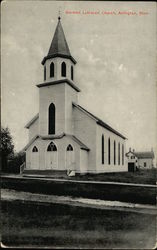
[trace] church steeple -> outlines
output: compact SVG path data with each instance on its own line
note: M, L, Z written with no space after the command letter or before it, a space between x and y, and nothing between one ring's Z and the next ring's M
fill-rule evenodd
M77 103L78 99L78 95L77 95L80 90L75 83L75 69L76 62L71 55L64 33L61 23L60 17L59 15L57 25L49 50L47 56L43 60L42 64L44 65L44 82L36 86L39 88L39 118L39 131L41 135L48 134L56 134L67 133L72 134L73 128L74 126L72 117L73 107L72 102Z
M66 58L70 59L75 65L76 63L76 62L74 58L72 57L66 40L63 29L61 23L61 18L59 15L58 19L58 23L52 40L47 56L42 60L42 64L44 65L46 60L48 59L57 57Z

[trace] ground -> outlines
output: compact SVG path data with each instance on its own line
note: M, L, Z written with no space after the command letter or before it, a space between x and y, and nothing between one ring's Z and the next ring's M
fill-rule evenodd
M50 170L40 171L36 170L32 171L29 170L29 173L34 174L32 173L39 175L40 173L47 176L51 176L53 178L61 178L70 179L83 180L102 181L108 181L121 182L130 183L147 184L151 184L155 185L157 180L157 169L155 168L151 169L144 169L146 170L141 169L135 172L119 172L111 173L91 174L84 174L80 175L78 174L74 177L68 177L66 173L66 171L60 172L62 171L54 171Z
M112 209L104 210L98 209L91 207L86 207L74 206L66 204L49 204L43 203L41 204L24 200L24 198L20 201L6 201L2 200L1 204L2 210L2 244L9 246L19 246L23 247L27 246L59 248L96 248L111 249L115 248L124 249L151 249L154 247L156 238L156 216L152 214L146 214L123 210L117 211ZM18 178L21 176L3 177L2 178L2 187L20 191L53 195L60 195L91 198L107 200L115 200L145 204L156 204L156 191L154 187L132 186L128 186L109 184L98 184L66 182L62 180L58 182L54 180L41 178L34 179L28 178ZM87 180L88 179L92 180L111 181L130 182L155 184L155 177L156 169L149 171L142 171L134 173L122 173L76 176L75 179Z
M153 168L155 169L141 170L134 172L130 172L106 173L94 175L95 174L89 174L82 176L78 176L74 178L78 179L87 180L106 181L124 182L129 183L149 184L154 184L155 186L157 179L157 169Z
M151 169L144 170L140 169L139 171L133 172L122 172L110 173L94 174L78 175L74 177L69 177L65 174L60 174L59 172L55 171L56 172L52 174L52 171L42 171L43 176L44 175L52 175L52 177L53 178L64 178L69 179L84 180L103 181L109 181L120 182L131 183L146 184L150 184L155 185L157 181L157 169L155 168ZM33 172L39 174L39 171L32 171L33 174Z
M90 198L95 199L110 200L114 200L126 202L146 204L156 204L156 186L150 187L144 187L143 185L139 186L133 186L110 183L111 184L105 183L96 183L80 182L68 180L57 180L49 178L50 179L44 178L18 177L6 177L2 176L2 188L7 189L11 189L15 190L20 191L35 193L59 195L77 197Z
M71 206L58 204L46 205L33 204L18 201L10 202L2 201L2 243L8 246L45 246L71 248L105 248L112 249L110 248L145 249L152 249L155 244L155 216L151 215L121 211L99 210L99 209L75 207Z

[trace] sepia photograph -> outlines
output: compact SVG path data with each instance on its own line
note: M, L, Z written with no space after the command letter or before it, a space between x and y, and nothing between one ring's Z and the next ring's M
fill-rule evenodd
M156 217L157 151L157 87L156 82L157 78L156 47L157 42L156 29L157 10L155 1L141 1L137 2L123 1L20 1L8 0L2 2L1 9L1 187L1 247L25 248L76 249L155 249L156 243Z

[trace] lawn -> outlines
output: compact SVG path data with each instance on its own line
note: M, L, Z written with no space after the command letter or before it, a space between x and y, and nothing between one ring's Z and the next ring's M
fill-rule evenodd
M128 212L104 210L100 210L91 208L75 207L57 204L47 205L42 205L16 201L10 202L2 201L2 243L8 246L18 246L25 247L31 246L50 247L54 248L58 247L67 248L105 248L109 249L116 248L123 249L121 248L134 249L132 248L141 249L152 249L155 244L155 216Z
M76 176L70 177L69 178L64 170L63 173L59 171L47 170L38 171L34 170L33 171L29 170L29 173L32 174L43 175L48 176L52 178L66 179L79 180L83 180L88 181L86 180L93 181L105 181L130 183L143 184L150 184L155 185L157 181L157 169L155 168L151 169L139 169L138 171L134 172L124 172L106 173L102 173L98 174L94 173L94 174L89 173L85 174L76 174Z
M103 181L111 181L129 183L148 184L150 184L155 185L157 180L157 169L153 168L155 169L140 170L135 172L123 172L111 173L93 174L88 174L81 176L77 175L76 177L75 175L75 179L80 180L84 180Z
M156 204L156 187L130 186L126 186L113 184L91 183L68 182L44 179L44 178L40 179L22 178L10 178L2 177L2 188L17 190L26 192L37 193L48 194L68 196L77 197L89 198L107 200L113 200L127 202L146 204Z

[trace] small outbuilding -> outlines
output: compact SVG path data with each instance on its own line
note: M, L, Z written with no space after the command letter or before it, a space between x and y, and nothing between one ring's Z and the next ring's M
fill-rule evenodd
M130 148L128 153L126 153L126 155L128 162L128 171L134 172L137 168L145 169L149 169L153 168L154 164L153 165L154 154L153 150L149 151L141 152L135 152L135 150L131 150L131 148Z

